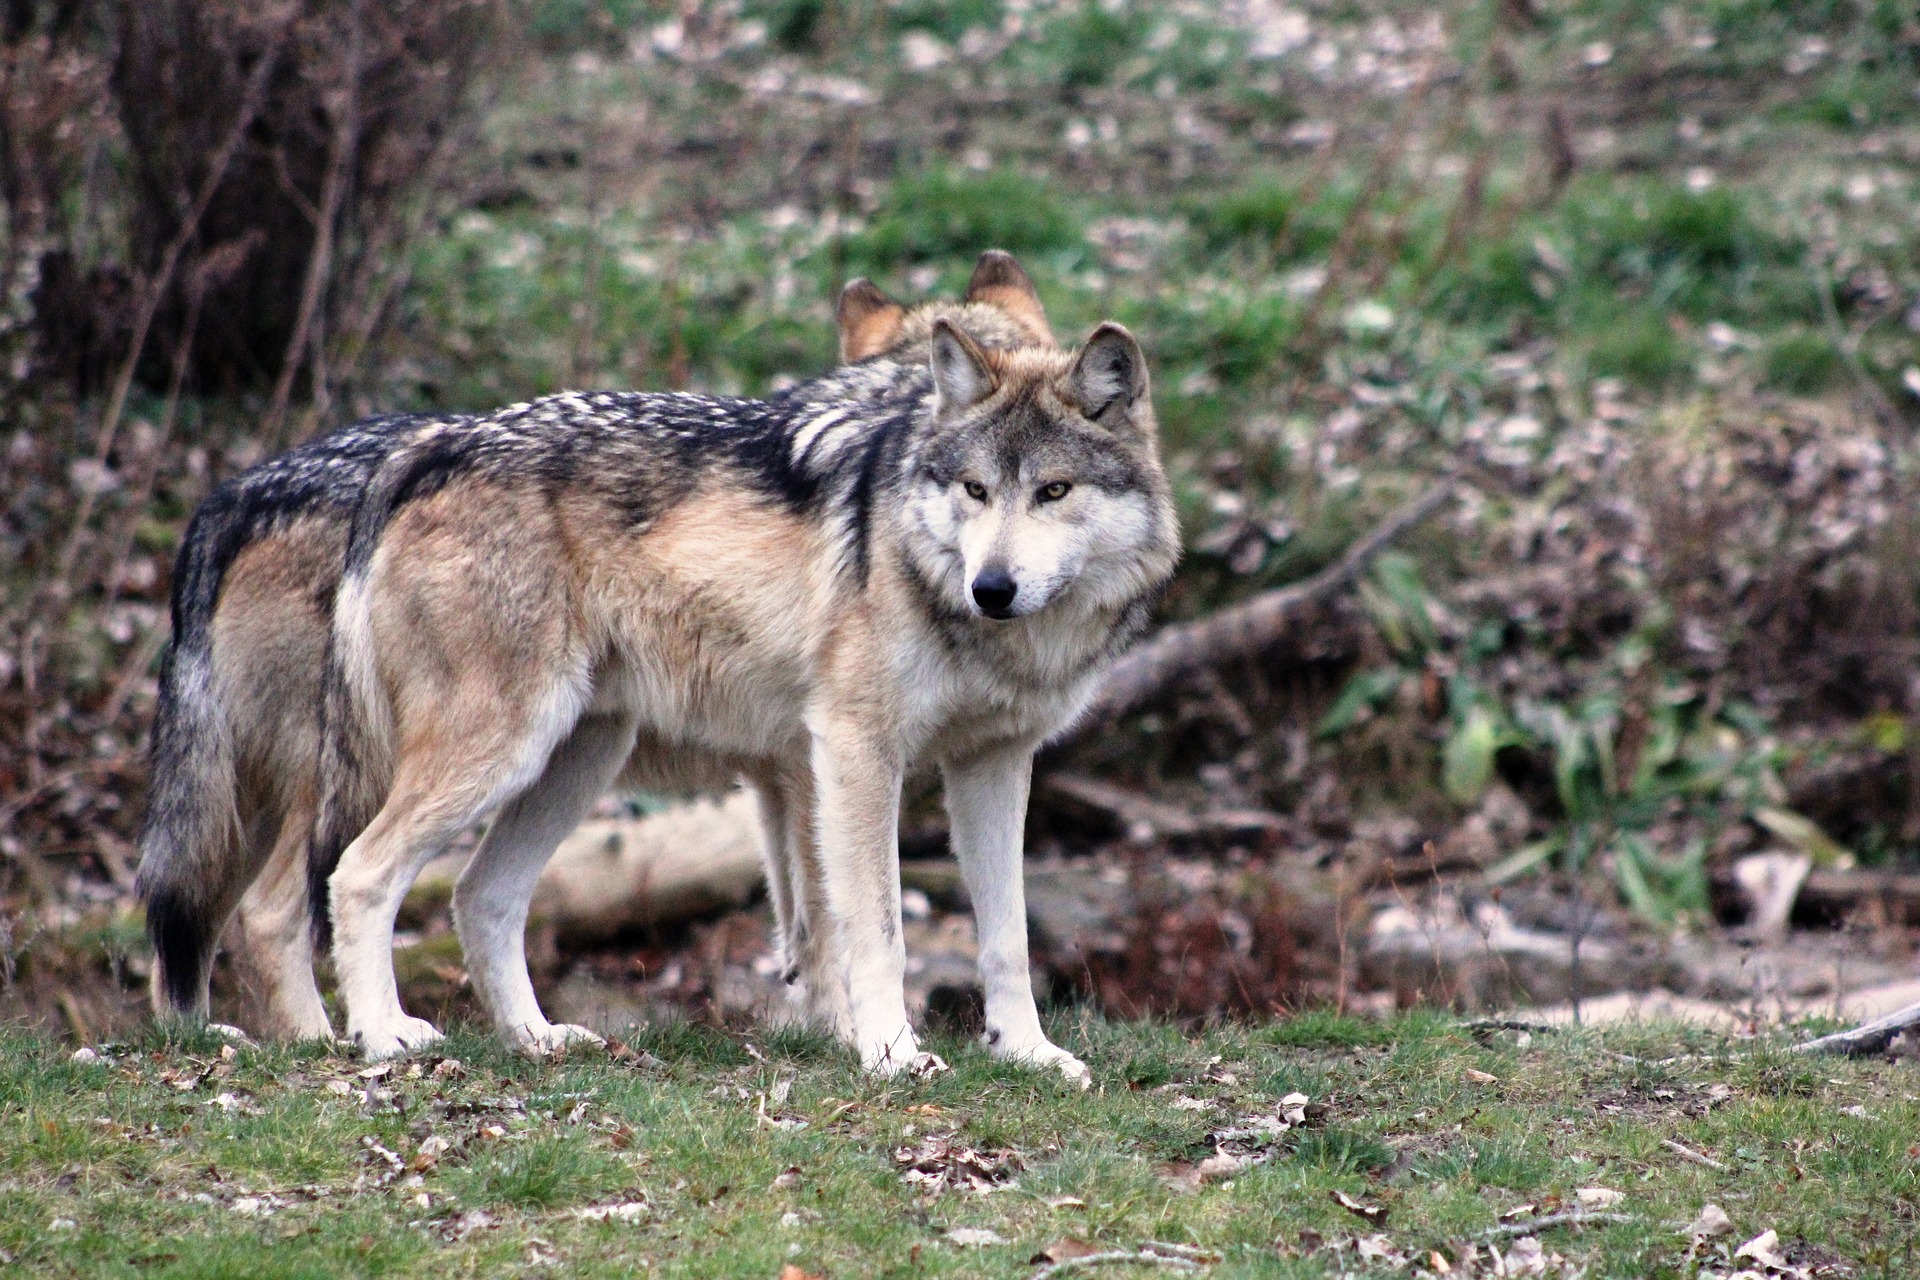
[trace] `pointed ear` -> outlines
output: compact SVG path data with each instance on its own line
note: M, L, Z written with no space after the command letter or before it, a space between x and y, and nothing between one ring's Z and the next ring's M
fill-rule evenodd
M993 392L997 380L988 365L984 354L972 338L945 317L940 317L931 327L930 356L933 378L941 409L963 409L978 403Z
M843 363L854 363L889 349L897 339L906 316L906 309L865 278L855 278L844 287L839 300L837 317L840 355Z
M1000 250L987 250L978 260L964 297L964 302L990 305L1000 310L1029 332L1036 342L1051 346L1055 340L1041 302L1031 280L1010 254Z
M1108 426L1116 426L1127 419L1134 405L1146 402L1149 390L1145 356L1131 333L1118 323L1106 322L1097 328L1084 345L1067 379L1073 395L1087 417Z

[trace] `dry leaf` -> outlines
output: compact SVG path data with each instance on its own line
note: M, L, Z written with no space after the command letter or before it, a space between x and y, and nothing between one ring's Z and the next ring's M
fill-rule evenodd
M1017 1151L1002 1149L981 1150L954 1144L951 1135L930 1135L917 1146L897 1148L894 1153L894 1162L905 1166L904 1180L932 1195L949 1189L983 1193L1010 1184L1014 1174L1025 1166Z
M1705 1204L1695 1221L1686 1228L1686 1233L1696 1244L1708 1239L1733 1233L1733 1223L1723 1209L1716 1204Z
M924 1080L937 1075L950 1072L951 1068L939 1055L928 1052L921 1052L913 1060L908 1069L910 1075L915 1078Z
M1576 1201L1582 1209L1604 1209L1623 1202L1626 1198L1624 1193L1608 1188L1595 1186L1575 1189Z
M1778 1270L1787 1268L1788 1263L1778 1252L1778 1236L1774 1230L1770 1229L1739 1247L1733 1256L1737 1259L1750 1259L1766 1267Z
M1468 1067L1463 1074L1465 1079L1473 1083L1486 1084L1499 1084L1498 1078L1492 1074Z
M961 1247L978 1247L1010 1243L1005 1238L989 1228L957 1227L946 1231L945 1238L950 1242Z
M1397 1267L1403 1265L1407 1259L1393 1244L1390 1238L1383 1233L1379 1233L1358 1239L1354 1243L1355 1251L1362 1260L1384 1262Z
M582 1207L574 1210L574 1216L585 1221L617 1222L630 1224L645 1220L651 1213L651 1207L643 1200L632 1200L604 1205Z
M1330 1194L1335 1203L1374 1226L1383 1226L1386 1220L1388 1211L1384 1206L1366 1204L1335 1188Z
M1219 1152L1200 1162L1195 1171L1199 1182L1205 1183L1224 1180L1232 1177L1246 1167L1247 1161L1240 1157L1224 1152Z

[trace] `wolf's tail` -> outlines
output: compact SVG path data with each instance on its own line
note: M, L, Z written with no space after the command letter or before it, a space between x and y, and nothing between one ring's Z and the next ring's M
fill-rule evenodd
M322 682L315 830L308 852L309 902L316 940L325 943L331 934L328 884L345 850L378 813L385 802L393 774L393 713L377 665L371 615L371 573L374 556L392 513L419 480L422 465L432 466L431 449L405 448L392 453L375 472L356 507L349 529L343 576L335 599Z
M156 718L152 734L150 803L143 827L136 891L145 904L147 927L155 954L151 993L156 1014L205 1020L212 954L244 873L231 725L216 682L212 649L212 620L226 555L228 512L211 501L192 520L176 561L171 592L172 637L162 662Z

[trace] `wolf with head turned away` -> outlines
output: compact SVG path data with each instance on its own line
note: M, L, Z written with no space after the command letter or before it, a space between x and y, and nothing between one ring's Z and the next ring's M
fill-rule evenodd
M139 881L156 950L155 1008L204 1020L212 952L230 917L277 1034L331 1034L314 980L306 913L329 931L348 1035L370 1057L405 1054L440 1034L401 1008L390 951L396 912L418 871L470 826L488 824L454 891L454 919L476 995L503 1036L535 1053L596 1037L545 1018L527 975L523 936L535 880L557 844L609 787L702 791L744 782L758 797L777 939L798 1004L884 1074L922 1057L906 1012L896 830L904 773L922 762L942 772L952 841L975 910L990 1053L1088 1081L1087 1067L1043 1032L1028 973L1021 837L1034 750L1073 723L1171 575L1180 546L1139 344L1118 324L1099 325L1076 350L1058 346L1030 280L1006 254L985 254L961 302L904 308L859 280L840 299L841 367L761 401L676 393L565 393L482 416L377 418L303 446L221 486L195 518L179 557Z

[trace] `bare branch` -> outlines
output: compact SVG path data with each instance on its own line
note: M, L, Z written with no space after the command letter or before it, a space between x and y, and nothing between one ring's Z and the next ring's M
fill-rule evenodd
M1347 549L1331 566L1300 582L1262 594L1195 622L1166 628L1118 660L1097 699L1074 736L1080 735L1137 707L1187 673L1256 652L1279 639L1304 610L1348 586L1391 543L1430 517L1455 494L1452 481L1443 481L1401 507Z

